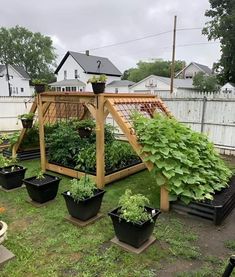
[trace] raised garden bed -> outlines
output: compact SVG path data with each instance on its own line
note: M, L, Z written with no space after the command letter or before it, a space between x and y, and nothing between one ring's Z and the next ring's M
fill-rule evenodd
M235 174L229 182L229 186L216 194L215 195L213 200L211 201L208 200L203 202L194 202L194 201L187 205L181 202L177 201L171 203L171 208L181 213L191 215L208 220L212 222L216 225L220 225L233 209L235 206Z
M21 150L17 151L17 159L21 161L26 160L28 160L40 158L40 149L38 148L34 148L36 149ZM8 149L4 149L3 151L3 155L6 157L10 158L12 155L12 151ZM48 153L48 151L46 148L46 153Z

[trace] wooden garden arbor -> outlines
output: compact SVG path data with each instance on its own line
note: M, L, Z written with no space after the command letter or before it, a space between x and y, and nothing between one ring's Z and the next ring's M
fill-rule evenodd
M101 188L106 184L122 178L139 171L147 167L150 171L153 166L150 162L144 162L144 157L140 153L141 147L135 134L131 119L131 115L133 111L137 111L148 117L152 116L154 112L160 112L170 116L170 112L161 100L155 96L143 94L119 94L107 93L96 95L92 93L77 93L79 92L69 93L45 92L37 95L37 103L40 141L41 165L43 171L48 170L63 174L72 177L79 178L85 174L82 172L61 166L56 165L48 162L46 156L46 152L44 130L45 123L53 123L60 119L64 120L74 118L84 119L92 116L96 122L96 176L94 176L98 187ZM116 122L133 148L143 161L142 163L114 173L109 175L105 176L105 171L104 150L105 146L104 141L104 128L105 120L109 113ZM164 186L161 189L161 209L167 211L169 208L168 193ZM36 108L34 103L31 112Z

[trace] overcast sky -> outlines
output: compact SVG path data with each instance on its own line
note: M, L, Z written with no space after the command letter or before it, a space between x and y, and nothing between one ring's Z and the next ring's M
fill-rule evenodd
M1 6L0 27L12 27L18 24L34 32L41 32L42 34L51 36L58 55L58 63L68 50L75 51L79 51L96 48L125 41L165 32L172 30L174 15L177 15L177 28L202 28L208 19L204 16L205 10L209 8L208 0L199 0L195 1L183 0L81 0L13 0L6 1ZM90 51L90 54L107 57L122 71L131 67L134 67L139 60L149 60L153 58L159 58L171 60L172 46L172 33L167 33L158 36L125 44ZM188 63L193 61L210 66L220 58L219 43L213 43L189 46L182 46L189 44L208 43L207 38L201 34L201 30L190 30L186 31L178 31L176 41L176 59L184 60Z

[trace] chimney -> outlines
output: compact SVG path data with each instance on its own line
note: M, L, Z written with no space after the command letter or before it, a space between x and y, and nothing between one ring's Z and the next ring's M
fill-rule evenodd
M85 53L88 57L89 55L89 50L86 50Z

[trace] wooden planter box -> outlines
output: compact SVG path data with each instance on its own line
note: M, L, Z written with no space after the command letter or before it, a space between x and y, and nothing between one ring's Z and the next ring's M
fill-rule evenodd
M211 201L198 202L194 201L187 205L179 201L171 202L171 208L181 213L191 215L208 220L212 222L216 225L220 225L233 209L235 206L235 174L229 182L229 186L216 194L215 195L213 200Z

